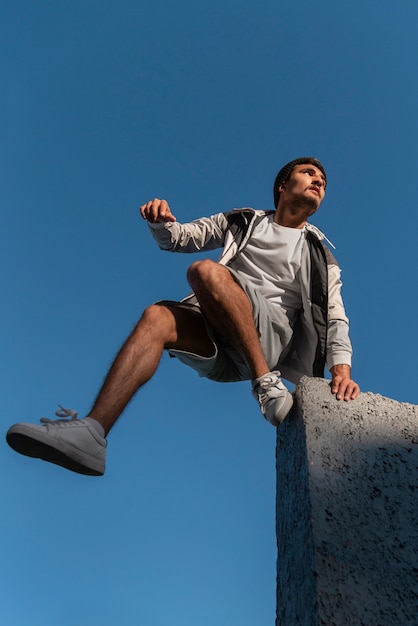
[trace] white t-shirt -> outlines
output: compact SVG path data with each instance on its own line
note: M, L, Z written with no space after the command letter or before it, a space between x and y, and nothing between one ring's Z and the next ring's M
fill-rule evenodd
M261 221L254 230L249 241L230 266L244 280L252 284L263 297L284 308L291 320L301 306L301 289L299 277L302 250L306 237L306 228L301 229L285 227L275 223L273 213Z

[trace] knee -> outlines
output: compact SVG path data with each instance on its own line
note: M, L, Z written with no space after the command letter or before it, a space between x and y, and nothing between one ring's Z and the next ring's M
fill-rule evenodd
M134 329L137 330L146 326L153 332L164 333L169 328L172 316L167 308L161 304L152 304L145 309L138 323Z
M202 284L209 285L214 281L218 281L219 275L227 271L223 266L216 262L207 259L194 262L188 269L187 278L190 285L194 288Z

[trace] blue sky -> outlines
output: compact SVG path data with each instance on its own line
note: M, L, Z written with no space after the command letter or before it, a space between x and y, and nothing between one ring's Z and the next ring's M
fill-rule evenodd
M329 183L325 202L313 220L337 247L336 255L343 268L344 294L355 352L353 373L363 390L418 404L416 381L417 168L418 84L416 72L418 7L415 1L364 0L279 3L272 0L133 1L83 0L0 1L1 135L1 325L3 432L14 422L52 417L58 402L85 414L115 353L146 305L160 298L178 299L188 292L185 271L194 258L160 252L138 216L138 205L153 197L166 197L180 222L241 206L272 209L272 184L278 168L290 159L307 154L318 156L326 166ZM179 363L164 357L158 374L135 398L109 437L107 473L102 479L83 477L13 453L3 440L1 456L2 548L0 623L16 626L236 626L271 626L275 615L275 430L262 420L247 384L221 385L202 380Z

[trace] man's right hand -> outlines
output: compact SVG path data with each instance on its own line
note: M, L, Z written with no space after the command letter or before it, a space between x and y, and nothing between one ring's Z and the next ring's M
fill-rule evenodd
M141 206L139 210L142 217L150 223L154 223L175 222L176 220L175 216L171 212L170 208L166 200L162 199L154 198L153 200L149 201Z

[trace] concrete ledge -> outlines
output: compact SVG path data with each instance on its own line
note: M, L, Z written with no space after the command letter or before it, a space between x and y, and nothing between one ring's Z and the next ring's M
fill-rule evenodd
M296 388L294 408L277 432L277 626L401 626L418 626L418 406L399 402L371 393L363 393L353 402L337 401L330 393L329 382L322 379L303 378Z

